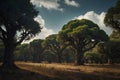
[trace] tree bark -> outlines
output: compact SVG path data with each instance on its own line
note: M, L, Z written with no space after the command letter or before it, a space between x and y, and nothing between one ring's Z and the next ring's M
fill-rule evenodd
M7 41L5 44L4 54L3 61L3 65L1 65L5 68L6 68L10 69L17 68L14 63L14 56L13 51L14 53L15 46L13 42L14 41Z
M108 64L114 64L114 63L112 59L108 58Z
M61 57L62 58L61 52L59 52L57 53L58 59L58 63L62 63L61 59L62 61Z
M84 65L84 61L83 56L84 52L83 54L82 50L78 49L76 51L76 60L75 64L78 65Z

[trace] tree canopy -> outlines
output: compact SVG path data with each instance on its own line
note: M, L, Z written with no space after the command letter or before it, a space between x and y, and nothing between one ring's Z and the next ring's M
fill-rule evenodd
M120 31L120 0L118 0L118 1L114 7L109 8L105 17L104 22L106 25L119 31Z
M38 11L35 10L35 8L30 1L31 0L2 0L0 3L0 38L3 42L5 46L4 56L3 65L8 66L8 67L13 66L13 63L14 61L12 57L13 57L13 52L16 46L22 42L24 40L29 39L34 36L41 31L41 28L39 23L34 20L35 16L36 18L38 14Z
M30 42L30 46L31 52L33 55L33 62L41 62L42 58L41 55L44 51L46 47L43 47L42 43L45 41L41 39L35 39L37 40L32 40L34 41Z
M48 36L44 42L44 46L47 46L49 50L56 54L58 59L58 61L60 64L62 59L61 56L62 58L62 53L65 49L67 46L66 44L62 44L61 42L57 40L57 36L59 36L57 34L53 34L53 35Z
M14 37L16 40L17 41L20 43L21 42L27 37L27 39L39 32L41 28L40 28L39 24L33 19L37 16L38 12L38 10L37 12L32 4L31 2L30 4L30 0L2 0L0 4L0 12L1 10L0 15L0 38L5 41L10 37Z
M57 38L64 42L67 42L68 44L74 46L72 47L76 49L77 57L76 55L77 59L76 63L80 65L81 64L83 64L83 53L95 47L96 44L101 41L107 41L108 39L108 37L106 33L102 30L100 30L100 29L97 24L96 24L89 20L84 19L80 20L73 20L69 22L65 25L63 27L61 31L60 31L58 36L60 36Z

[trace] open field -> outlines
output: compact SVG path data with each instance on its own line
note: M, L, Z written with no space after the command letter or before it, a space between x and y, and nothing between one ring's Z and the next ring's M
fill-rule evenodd
M58 64L52 63L54 64L40 63L42 64L36 63L30 63L20 62L15 63L20 67L20 70L9 71L9 73L7 70L7 74L5 71L0 72L0 80L120 80L120 65L91 65L79 66L75 66L71 64Z

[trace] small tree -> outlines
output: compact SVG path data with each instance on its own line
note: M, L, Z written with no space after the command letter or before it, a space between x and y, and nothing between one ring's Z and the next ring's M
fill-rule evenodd
M105 41L108 40L108 37L104 31L99 29L98 25L93 23L93 22L90 21L85 19L81 19L83 20L73 20L69 22L65 25L64 25L62 29L59 33L58 36L59 34L59 39L64 42L68 43L70 45L74 48L75 48L76 52L76 64L79 65L83 65L84 63L84 61L83 56L86 51L90 50L95 47L97 43L101 41Z
M31 42L30 43L30 49L33 55L33 62L41 62L42 58L41 55L44 51L45 49L42 44L44 40L40 39L36 39L38 40L35 40Z
M73 63L75 60L75 49L70 46L69 46L63 51L62 55L63 57L63 61L67 63Z
M34 7L30 1L31 0L2 0L0 3L0 38L3 42L5 47L4 53L3 66L7 68L12 68L16 67L14 63L14 61L13 57L14 57L13 53L17 45L21 43L24 40L29 39L34 36L39 32L40 32L41 29L39 25L34 19L37 15L38 14L38 10L37 12Z
M58 63L61 63L62 61L61 62L62 58L62 53L65 49L67 46L68 45L62 44L57 40L57 34L53 34L53 35L48 36L45 41L44 44L46 46L50 49L49 50L56 54L58 59Z
M15 57L14 55L15 60L22 61L30 61L30 60L32 56L30 53L31 52L29 46L29 44L24 44L17 46L17 47L14 53Z
M101 59L104 59L102 55L102 54L90 52L88 52L84 54L85 61L88 63L104 63L102 62L103 60Z
M119 54L120 50L120 41L114 41L112 40L106 43L101 43L97 46L100 46L98 48L98 52L107 56L108 62L110 64L112 64L116 62L116 60L120 58L120 52Z

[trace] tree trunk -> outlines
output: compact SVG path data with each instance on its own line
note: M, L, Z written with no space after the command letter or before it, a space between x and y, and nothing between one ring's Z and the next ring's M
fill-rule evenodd
M70 61L70 57L68 53L65 54L65 59L66 63L69 63Z
M114 64L114 63L112 59L108 58L108 64Z
M61 57L62 59L61 52L57 53L58 55L58 63L62 63L62 62L61 59L62 61Z
M42 57L41 56L42 52L40 50L38 53L38 63L41 63L42 61Z
M13 41L8 41L10 42L5 43L4 55L3 62L3 67L6 68L10 69L17 68L14 63L14 54L13 54L15 47L13 43L11 42Z
M84 54L81 50L77 49L76 52L76 60L75 64L78 65L84 65L84 63L83 54Z

